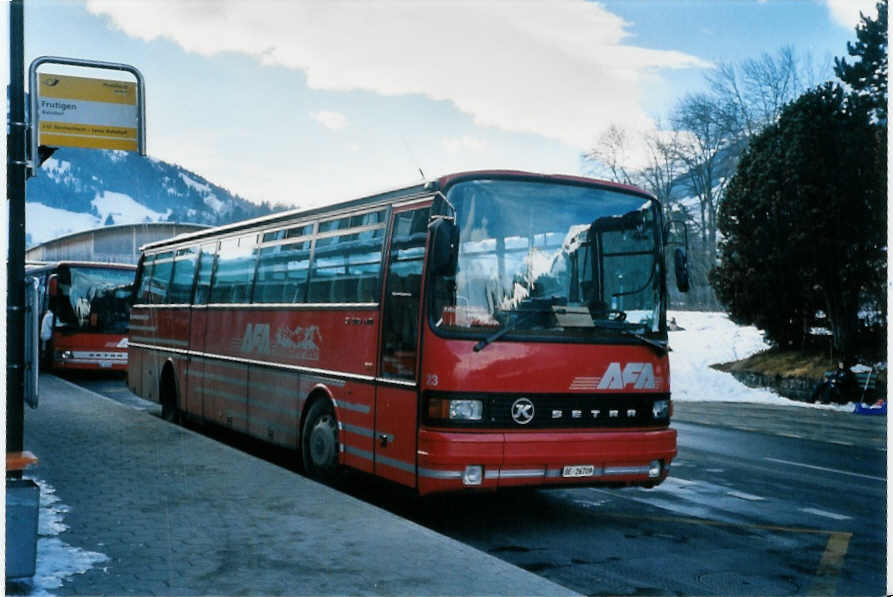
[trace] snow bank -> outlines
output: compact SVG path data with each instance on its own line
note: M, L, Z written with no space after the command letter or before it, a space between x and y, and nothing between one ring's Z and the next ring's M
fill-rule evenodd
M738 360L769 348L760 331L752 326L739 326L732 322L725 313L709 312L668 312L668 320L674 317L683 330L669 332L669 342L673 350L670 354L672 400L681 401L697 401L738 402L776 404L852 412L853 405L831 405L811 404L787 399L768 389L749 388L735 379L731 374L709 368L713 364Z

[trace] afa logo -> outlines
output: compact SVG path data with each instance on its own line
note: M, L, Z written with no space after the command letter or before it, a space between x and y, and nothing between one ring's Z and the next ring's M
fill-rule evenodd
M246 354L271 355L270 332L270 328L269 324L247 324L241 343L240 349L242 353Z
M621 370L621 363L613 362L608 367L597 386L598 390L624 390L630 386L634 389L656 389L654 370L651 363L628 362Z
M273 334L269 324L263 323L252 324L248 323L240 341L238 337L232 340L233 348L246 355L269 356L302 360L318 361L320 357L320 347L322 336L318 327L314 325L303 327L298 326L293 329L283 325Z

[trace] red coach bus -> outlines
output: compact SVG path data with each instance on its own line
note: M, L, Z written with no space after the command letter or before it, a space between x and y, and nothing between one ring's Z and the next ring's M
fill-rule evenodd
M77 262L73 261L26 265L26 275L38 279L39 289L42 331L50 331L51 337L41 342L43 367L59 371L70 370L100 370L125 371L127 367L127 342L130 302L136 266L128 264Z
M177 237L143 247L131 315L129 387L138 395L160 402L166 419L190 417L217 424L299 451L306 472L326 479L343 465L414 487L419 493L527 485L618 484L655 485L665 478L676 452L676 432L669 427L671 408L667 346L664 224L659 202L639 189L582 178L499 171L453 174L434 181L322 208L284 213Z

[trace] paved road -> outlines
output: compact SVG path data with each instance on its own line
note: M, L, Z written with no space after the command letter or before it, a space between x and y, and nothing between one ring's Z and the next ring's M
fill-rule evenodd
M807 424L786 416L784 425L762 425L770 433L679 422L679 453L669 480L653 490L588 488L436 497L420 500L392 485L353 473L338 483L339 489L524 568L580 593L592 595L875 595L885 593L885 455L872 441L853 446L835 436L832 443L789 436L814 434L808 429L793 434L788 427ZM217 438L286 465L292 456L219 432ZM133 402L120 391L121 381L79 381L99 392ZM750 405L744 409L753 418L778 421L770 407L761 407L760 417ZM846 428L853 415L832 412L823 419L839 418L839 428ZM689 405L686 419L711 420L694 416Z

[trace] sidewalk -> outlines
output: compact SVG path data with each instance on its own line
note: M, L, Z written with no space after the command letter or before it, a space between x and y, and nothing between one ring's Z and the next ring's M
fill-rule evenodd
M886 451L886 416L870 416L813 407L733 402L714 402L674 401L674 412L673 421L708 425L796 438L876 449Z
M53 539L42 530L34 592L41 590L41 558L57 558L60 543L72 549L89 570L63 578L60 587L49 586L49 594L129 595L573 595L571 591L505 562L284 469L133 408L111 401L47 374L40 379L40 407L26 410L25 444L41 461L25 475L55 489L54 531L64 530ZM43 547L55 549L51 557Z

